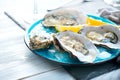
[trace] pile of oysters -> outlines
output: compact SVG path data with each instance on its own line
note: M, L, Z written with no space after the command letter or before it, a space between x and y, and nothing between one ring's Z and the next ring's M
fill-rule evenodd
M60 32L53 34L48 37L42 36L38 35L40 36L35 35L31 37L30 38L30 42L29 44L31 48L37 50L37 49L41 49L48 48L53 43L56 48L57 49L61 51L65 51L71 54L76 57L82 62L89 63L93 63L96 58L96 57L99 53L99 51L96 47L96 45L100 46L104 46L108 48L116 49L120 49L120 33L119 29L115 26L111 25L95 26L86 26L86 25L78 32L80 33L75 33L71 31L68 31ZM87 16L81 12L80 12L77 10L69 8L63 8L65 9L60 9L52 11L45 15L43 22L42 20L42 25L46 27L55 27L53 26L57 25L73 26L81 24L85 24Z

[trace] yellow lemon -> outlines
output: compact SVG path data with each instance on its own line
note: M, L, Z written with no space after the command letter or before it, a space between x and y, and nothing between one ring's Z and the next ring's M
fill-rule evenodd
M79 31L83 26L82 25L72 26L66 26L58 25L60 26L55 26L56 30L59 31L63 31L70 30L77 33L78 31L79 33Z
M94 18L87 17L86 24L89 26L99 26L107 24L108 23L102 22L103 21L92 19Z
M118 27L120 30L120 25Z

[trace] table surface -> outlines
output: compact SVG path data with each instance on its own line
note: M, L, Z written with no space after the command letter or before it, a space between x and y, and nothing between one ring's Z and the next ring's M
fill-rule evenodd
M21 24L23 26L27 28L28 27L32 24L33 20L34 19L29 19L34 16L36 16L31 14L36 13L38 13L37 18L39 15L39 18L43 16L43 12L45 15L45 13L48 8L49 7L49 9L53 9L55 7L53 6L50 8L48 5L42 4L43 5L37 5L37 8L35 9L34 10L35 6L33 6L33 0L0 0L0 57L0 79L3 80L15 80L17 79L21 80L25 79L32 80L77 80L75 79L82 80L88 79L84 77L81 77L81 74L74 73L78 71L84 71L85 67L81 67L81 69L79 66L75 67L61 66L61 65L54 62L52 62L41 57L32 53L26 46L24 42L24 37L25 31L20 28L9 18L4 14L4 11L6 11L16 18ZM96 14L97 10L97 9L102 8L108 7L102 0L98 0L99 5L98 3L97 7L94 6L96 6L96 2L93 2L81 4L81 5L85 5L80 7L76 6L78 8L82 11L89 13ZM101 76L93 79L94 80L101 80L101 78L106 77L108 78L109 77L113 74L115 73L119 73L120 75L120 71L119 69L117 70L112 72ZM94 73L93 72L89 70L89 73L93 73L91 75L89 74L86 75L90 76ZM111 67L112 69L117 67L118 68L118 66L110 65L114 67ZM87 6L89 6L92 8L87 8ZM114 80L119 78L117 77L118 78L113 78ZM44 4L46 1L48 0L44 0ZM51 5L54 3L50 3ZM112 7L110 6L109 6L110 8ZM34 11L37 10L37 12ZM79 77L76 77L77 75ZM78 1L80 0L75 0ZM47 6L48 6L48 7L44 7ZM61 0L57 0L59 1ZM40 4L40 2L38 3ZM60 4L59 6L61 6ZM106 63L105 65L107 65ZM75 74L76 76L74 76ZM116 76L118 76L117 74Z

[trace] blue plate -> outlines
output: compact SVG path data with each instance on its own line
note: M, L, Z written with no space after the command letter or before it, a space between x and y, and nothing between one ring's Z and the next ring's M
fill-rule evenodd
M87 65L91 63L86 63L80 62L77 58L73 57L70 56L69 53L65 52L64 53L57 50L54 46L55 45L51 45L49 48L45 49L35 50L31 50L29 47L29 38L31 34L36 33L43 32L49 34L56 33L57 31L53 28L47 28L45 27L41 24L42 20L39 20L36 22L31 26L29 28L26 32L25 38L25 42L29 49L34 53L47 59L53 61L64 64L71 65ZM102 63L110 60L118 56L120 52L120 50L105 48L106 47L101 47L97 46L97 47L100 52L100 54L98 54L93 64ZM89 17L93 17L100 20L104 21L110 24L114 24L114 23L110 21L107 19L106 19L99 17L91 15L89 15Z

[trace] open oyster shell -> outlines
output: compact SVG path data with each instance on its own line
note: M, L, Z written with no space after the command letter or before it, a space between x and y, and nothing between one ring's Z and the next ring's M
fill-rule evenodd
M96 27L84 27L80 33L85 36L91 41L95 44L100 46L104 46L115 49L120 49L120 32L118 28L114 26L110 25L102 25L104 26Z
M86 18L87 16L81 12L80 13L77 9L69 8L62 8L60 9L56 9L58 10L51 11L46 14L42 23L44 26L49 27L58 25L71 26L82 24L85 24L86 22Z
M29 44L30 48L34 50L47 48L52 44L52 40L51 40L50 36L40 35L32 35L31 37L30 35L30 40Z
M93 63L96 57L96 56L99 52L92 42L91 42L83 36L73 32L69 31L64 31L66 32L60 32L54 35L53 36L54 40L53 41L57 49L61 49L68 52L77 57L80 61L88 63Z

